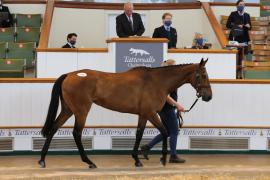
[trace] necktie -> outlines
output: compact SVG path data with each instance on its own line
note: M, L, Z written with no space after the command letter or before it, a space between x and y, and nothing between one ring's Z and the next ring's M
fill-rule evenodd
M130 24L132 30L133 32L133 23L130 17L131 16L128 16L128 20Z

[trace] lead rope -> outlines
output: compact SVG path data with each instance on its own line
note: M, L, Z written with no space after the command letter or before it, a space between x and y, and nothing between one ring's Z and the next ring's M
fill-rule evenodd
M179 128L183 128L182 127L184 123L184 121L182 115L180 111L177 111L178 120L179 124ZM184 113L189 112L191 111L200 98L201 96L197 94L197 98L188 110L184 110Z

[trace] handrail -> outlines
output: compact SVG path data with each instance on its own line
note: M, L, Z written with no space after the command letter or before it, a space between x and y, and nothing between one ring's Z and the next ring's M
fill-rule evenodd
M38 48L37 47L36 52L77 52L75 53L80 52L93 52L93 53L97 52L101 52L105 53L108 52L108 48Z
M45 13L42 27L41 32L39 44L39 48L46 48L48 47L49 39L50 32L51 28L52 21L54 9L54 5L55 1L53 0L48 0L47 2L46 9Z
M237 50L221 49L168 49L168 53L206 53L221 54L237 54L238 51Z
M108 48L38 48L37 47L36 52L77 52L75 53L82 52L91 52L95 53L96 52L100 52L104 53L108 52ZM181 49L168 49L168 53L205 53L222 54L237 54L237 50L221 49L183 49L179 48ZM128 42L124 40L123 41L121 40L117 42ZM158 42L156 41L148 41L151 42ZM111 41L109 42L113 42L115 41ZM133 42L135 41L131 41L129 42Z
M7 4L46 4L46 0L4 0L4 3Z
M107 43L118 42L135 42L148 43L157 42L164 43L168 42L168 39L164 38L157 38L141 37L131 37L127 38L111 38L106 40Z
M202 6L214 31L222 48L224 48L228 43L228 41L224 33L223 32L223 31L214 14L214 12L213 12L209 3L204 2L203 1Z
M117 10L123 10L123 3L99 3L91 2L65 1L61 1L57 0L55 6L61 8L71 8L90 9L98 9ZM191 3L135 3L134 6L135 10L160 10L179 9L200 9L201 7L201 3L199 2L195 2Z
M200 3L198 2L196 3L155 3L157 4L151 3L136 3L136 7L138 4L138 8L135 9L145 8L166 9L193 9L200 8ZM87 7L83 7L81 8L86 8L101 9L103 6L106 10L107 8L111 9L115 8L115 7L123 9L122 3L100 3L90 2L92 3L88 3ZM4 0L5 5L6 4L46 4L47 0ZM66 7L68 8L73 7L77 7L81 6L82 2L70 2L58 0L57 2L57 6ZM235 6L235 3L221 2L210 2L211 7L212 6ZM260 7L260 3L245 3L246 6L253 7ZM166 6L165 8L163 7Z
M0 83L54 83L56 79L54 78L0 78Z
M210 6L236 6L236 3L221 2L210 2ZM259 7L262 6L258 3L245 3L245 6L252 7Z

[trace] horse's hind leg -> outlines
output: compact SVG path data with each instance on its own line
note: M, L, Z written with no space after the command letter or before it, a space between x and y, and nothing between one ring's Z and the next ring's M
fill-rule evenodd
M46 139L43 147L41 153L41 159L39 161L40 166L43 168L46 166L45 163L45 158L49 148L49 146L54 135L61 126L72 116L72 112L70 110L66 105L62 103L62 109L59 115L54 123L50 134Z
M165 166L166 165L167 151L167 141L168 135L167 131L164 126L161 122L159 117L156 112L149 120L160 132L162 136L163 140L162 153L161 163Z
M138 124L136 134L136 141L134 145L132 156L135 161L135 166L137 167L141 167L143 166L138 157L138 150L143 134L144 130L146 125L147 119L142 116L139 116Z
M73 132L74 139L78 148L82 161L88 164L89 166L89 168L96 168L97 166L88 158L83 146L81 139L82 137L82 132L85 125L85 123L89 109L91 108L89 107L90 108L86 111L79 113L75 114L75 124Z

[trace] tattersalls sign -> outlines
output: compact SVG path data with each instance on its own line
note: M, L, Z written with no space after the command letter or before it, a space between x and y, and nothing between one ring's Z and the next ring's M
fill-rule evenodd
M116 72L123 72L128 70L129 69L140 66L151 67L159 67L161 63L163 60L163 43L158 43L154 42L156 43L116 43Z

